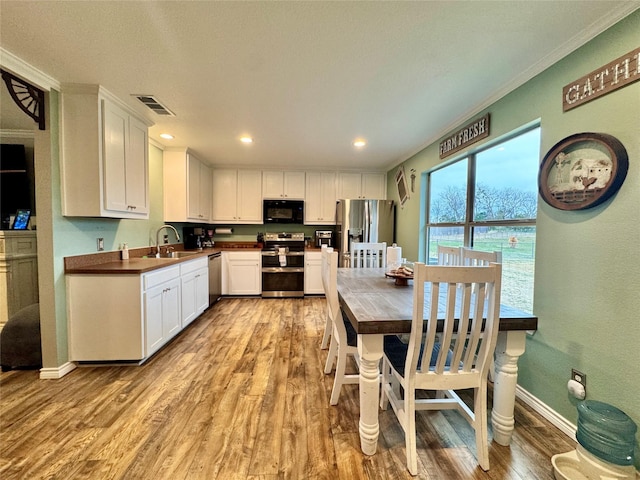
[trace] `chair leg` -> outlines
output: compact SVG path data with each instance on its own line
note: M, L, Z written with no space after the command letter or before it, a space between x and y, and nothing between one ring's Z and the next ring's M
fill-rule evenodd
M417 463L416 428L415 395L415 391L405 391L404 405L405 435L407 462L407 466L410 473L415 476L418 472Z
M332 372L334 362L338 353L338 345L336 340L334 336L331 336L328 354L325 365L324 372L326 375Z
M329 344L329 340L332 332L332 324L331 319L328 313L327 312L325 327L321 345L321 349L327 349Z
M486 384L483 384L481 387L474 389L474 425L476 441L477 457L480 467L485 471L489 470L490 467L488 449L488 436L487 413L487 397Z
M344 380L346 365L347 356L338 349L337 362L335 372L334 383L330 400L330 405L337 405Z

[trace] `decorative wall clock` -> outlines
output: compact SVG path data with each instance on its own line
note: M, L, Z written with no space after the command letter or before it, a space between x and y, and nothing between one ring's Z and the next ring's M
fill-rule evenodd
M539 193L548 204L561 210L575 210L591 208L604 202L617 192L625 180L628 168L628 154L621 142L611 135L599 133L578 133L565 138L556 144L545 156L540 167L538 182Z

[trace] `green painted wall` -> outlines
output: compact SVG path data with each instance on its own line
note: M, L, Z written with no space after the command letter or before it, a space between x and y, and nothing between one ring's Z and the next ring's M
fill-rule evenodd
M584 211L570 212L554 209L540 199L538 206L537 241L534 311L539 317L539 330L527 340L526 352L519 362L519 385L573 423L577 422L576 401L568 396L566 385L572 366L587 374L587 398L611 403L625 412L640 426L640 201L640 81L563 114L562 87L640 46L640 11L637 11L587 44L485 110L491 114L491 134L484 145L539 118L542 126L541 157L565 136L581 132L602 132L615 136L626 146L629 158L629 171L625 182L615 197L604 204ZM420 233L420 191L422 180L420 174L440 164L437 141L403 163L406 174L413 168L417 174L415 191L404 208L398 209L397 238L407 258L418 258ZM397 199L393 182L396 167L389 172L388 197ZM636 466L640 465L640 455L636 455Z

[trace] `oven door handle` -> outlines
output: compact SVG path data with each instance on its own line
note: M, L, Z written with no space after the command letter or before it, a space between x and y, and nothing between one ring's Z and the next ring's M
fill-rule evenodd
M304 268L302 267L263 267L262 269L262 273L302 273L304 272Z
M305 252L294 252L288 251L283 255L288 256L303 256ZM262 251L262 256L277 256L281 255L277 252L273 251L264 251L263 253Z

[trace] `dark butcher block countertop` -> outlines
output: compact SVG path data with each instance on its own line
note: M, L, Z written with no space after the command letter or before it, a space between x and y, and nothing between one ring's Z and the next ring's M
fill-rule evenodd
M68 257L64 257L65 274L128 274L137 275L161 268L177 264L200 257L207 256L213 253L225 251L262 251L262 244L253 242L216 242L215 247L204 248L200 251L192 250L193 255L174 258L155 258L155 247L146 247L129 249L130 260L120 260L120 251L102 252ZM185 251L182 244L173 244L172 247L179 252ZM320 248L308 247L306 251L320 251Z

